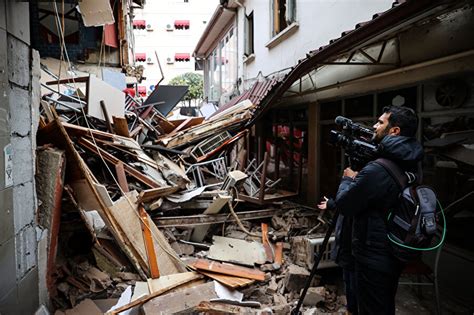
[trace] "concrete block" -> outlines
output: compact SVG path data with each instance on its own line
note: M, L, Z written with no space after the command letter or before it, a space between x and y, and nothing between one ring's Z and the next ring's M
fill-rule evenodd
M36 237L36 232L34 226L27 226L16 235L16 261L17 273L16 271L17 280L23 279L32 268L36 266L37 256L36 250L37 246Z
M19 185L13 187L13 206L14 222L15 234L18 234L23 229L27 226L33 224L35 220L35 194L33 182L30 181L23 184Z
M9 104L8 100L9 90L8 76L7 65L7 36L6 31L0 28L0 137L5 136L10 134L10 127Z
M8 240L13 238L14 234L13 213L13 189L11 187L0 191L0 219L1 217L0 224L0 244L2 244Z
M13 185L19 185L33 180L34 170L34 159L32 145L30 137L12 137L11 142L13 150Z
M326 291L325 287L309 287L308 290L304 300L303 301L303 305L310 306L315 306L319 303L325 300Z
M31 123L32 129L31 131L33 144L36 148L36 134L38 129L40 113L41 87L40 82L41 77L40 58L40 53L36 50L32 49L31 54L32 58L31 65L31 97L30 101L31 119Z
M303 288L306 282L306 281L309 277L309 271L305 268L295 265L290 265L286 271L285 277L284 281L286 290L292 292L290 291L300 292Z
M30 48L24 43L7 33L8 53L8 77L10 81L20 86L28 88L30 80Z
M26 275L18 284L18 299L23 303L19 303L18 314L34 314L37 309L39 305L38 294L38 269L33 267Z
M7 31L28 45L30 44L30 23L29 6L29 2L11 1L6 1L6 13L7 17L6 20Z
M29 135L32 129L31 110L29 93L26 89L19 88L16 86L11 86L10 89L9 101L10 105L10 129L12 134L16 134L23 137Z
M0 300L4 299L16 285L16 275L15 268L16 270L15 251L15 241L13 237L6 242L0 244L0 261L1 279L2 277L0 288Z

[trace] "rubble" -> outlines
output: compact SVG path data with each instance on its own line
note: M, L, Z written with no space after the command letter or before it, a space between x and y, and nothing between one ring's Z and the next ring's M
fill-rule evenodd
M58 79L44 85L46 91L42 103L42 123L38 132L38 180L49 183L39 214L42 228L50 230L49 242L57 242L58 250L48 256L50 293L54 308L72 314L88 311L115 314L136 308L145 314L183 312L264 313L287 314L294 305L309 275L310 262L305 255L313 254L325 228L319 211L287 201L299 192L281 189L279 178L271 179L267 171L269 156L266 152L263 161L250 160L249 152L245 148L250 132L245 126L255 108L251 102L245 101L210 118L196 117L176 121L168 120L158 108L169 110L176 104L158 107L150 101L143 103L123 93L98 78L88 76L69 80ZM334 290L311 288L305 303L333 311L342 305ZM56 155L63 160L65 168L50 168L44 158L49 154L51 163L61 164ZM87 87L75 88L64 101L63 93L79 82ZM61 86L61 95L47 85ZM316 278L312 285L318 285L320 279Z

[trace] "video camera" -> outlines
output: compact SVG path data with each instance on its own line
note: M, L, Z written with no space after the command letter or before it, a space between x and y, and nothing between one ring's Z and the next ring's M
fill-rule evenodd
M330 130L330 136L329 143L335 145L340 146L345 149L345 153L348 157L350 166L353 170L358 171L364 167L368 162L374 159L377 151L377 146L372 143L372 140L374 136L374 131L362 126L343 116L337 116L335 120L335 124L342 126L342 131Z

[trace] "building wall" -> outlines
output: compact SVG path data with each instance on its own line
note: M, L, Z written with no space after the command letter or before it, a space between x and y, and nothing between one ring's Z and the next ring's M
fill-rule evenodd
M354 29L356 23L371 20L374 13L385 11L391 7L393 0L352 0L348 1L324 0L309 1L305 0L296 0L296 19L298 26L297 31L272 48L265 47L272 39L271 1L253 0L247 0L244 5L246 15L254 11L254 32L255 60L242 66L242 74L244 82L250 81L261 72L264 76L293 66L309 52L329 43L329 40L340 37L343 31ZM242 39L239 48L239 60L243 60L244 12L241 8L238 13L239 29L239 34Z
M174 77L187 72L194 72L195 68L195 62L193 57L189 62L175 62L171 64L167 63L167 58L174 60L175 53L188 53L192 55L193 50L206 26L219 1L217 0L189 0L186 2L183 0L166 0L162 1L147 1L143 10L135 10L135 20L146 20L146 24L149 24L153 30L135 30L135 53L146 53L147 58L151 57L153 63L141 62L136 64L143 64L145 68L144 74L147 79L140 84L148 88L152 85L155 85L161 78L159 67L155 55L155 51L157 52L163 71L165 78L162 84L164 84ZM190 28L187 30L180 30L174 29L174 24L175 20L190 20ZM171 26L172 31L167 30L167 25Z
M34 153L38 114L38 107L30 104L39 104L39 54L30 48L29 7L28 2L23 2L0 0L0 215L0 314L32 314L38 307L38 290L37 243L35 217L36 201L34 175L35 158ZM10 157L11 163L5 163ZM12 178L6 177L9 172Z

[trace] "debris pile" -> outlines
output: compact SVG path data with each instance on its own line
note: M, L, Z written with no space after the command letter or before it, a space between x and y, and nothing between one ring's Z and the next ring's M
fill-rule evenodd
M41 103L41 119L38 133L37 178L39 206L38 221L44 235L40 246L47 256L46 281L54 309L74 309L79 314L118 314L126 310L140 308L144 314L190 312L248 314L276 313L287 314L298 298L311 269L313 254L322 240L327 218L317 211L287 201L299 191L286 191L278 187L279 179L270 179L267 172L270 159L266 152L261 162L249 158L249 131L243 128L252 115L253 105L247 100L207 118L193 117L177 121L167 120L166 115L175 104L167 104L165 112L159 111L163 102L141 103L92 75L73 79L51 81L44 84L47 88ZM304 304L321 312L337 312L343 309L344 302L334 286L322 285L319 278L314 281ZM334 265L328 256L323 259L326 268ZM83 83L85 91L75 85Z

